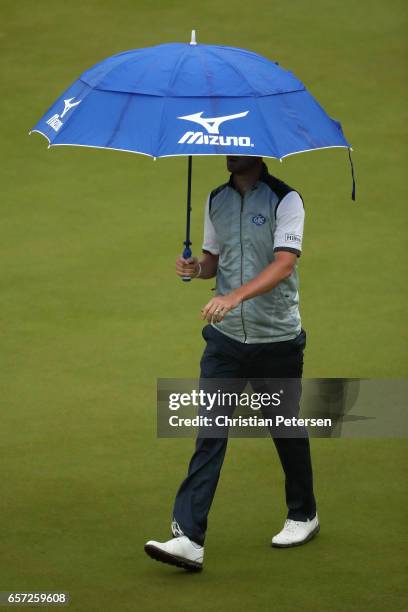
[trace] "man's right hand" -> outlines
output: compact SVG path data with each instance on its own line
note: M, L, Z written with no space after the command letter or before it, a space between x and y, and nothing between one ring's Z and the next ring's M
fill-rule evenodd
M176 259L176 274L181 277L187 277L194 278L197 274L199 270L198 259L197 257L192 257L188 259L184 259L181 255Z

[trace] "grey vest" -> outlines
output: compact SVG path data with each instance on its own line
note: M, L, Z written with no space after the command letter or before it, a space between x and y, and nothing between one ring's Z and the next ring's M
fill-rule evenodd
M284 196L293 189L278 179L270 175L264 165L262 176L255 186L243 196L234 188L232 180L212 191L209 201L209 213L216 232L220 250L216 282L216 295L225 295L254 278L270 263L274 260L274 233L277 207ZM301 332L301 321L299 312L298 281L296 266L291 275L269 292L241 303L241 305L227 313L222 321L212 325L226 335L241 342L250 343L264 343L291 340Z

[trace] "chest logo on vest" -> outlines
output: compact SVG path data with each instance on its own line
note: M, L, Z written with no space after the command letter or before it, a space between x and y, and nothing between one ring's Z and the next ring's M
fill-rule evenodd
M251 220L255 225L259 226L263 225L266 221L266 218L261 214L257 214L259 215L255 215Z

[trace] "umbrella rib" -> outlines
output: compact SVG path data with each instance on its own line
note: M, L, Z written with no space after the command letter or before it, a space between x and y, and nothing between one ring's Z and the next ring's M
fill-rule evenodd
M125 116L132 100L132 94L124 94L128 97L123 107L119 117L113 130L112 131L111 135L106 144L106 147L109 148L111 144L115 139L118 133Z
M101 75L96 81L94 85L92 85L85 80L84 77L85 74L95 68L95 66L90 68L80 75L79 80L80 80L93 89L98 89L99 82L101 81L114 70L120 66L128 60L128 56L129 52L118 53L117 56L123 55L124 56L122 60L109 68L108 70L104 71ZM101 60L100 64L104 63L105 60ZM104 91L104 88L99 90ZM139 51L138 49L133 51Z
M241 70L234 65L230 60L224 57L223 60L226 64L230 66L235 73L243 80L244 80L250 89L252 91L253 91L253 87L246 77L241 71ZM213 54L218 58L217 54ZM257 97L255 93L253 97ZM212 53L212 50L210 52Z
M291 152L281 156L280 159L283 159L289 156L295 155L297 154L309 152L319 150L330 148L351 148L346 145L326 145L328 146L317 147Z
M201 65L203 69L206 82L208 86L208 91L209 95L208 97L212 99L214 98L212 83L212 77L211 73L207 70L207 65L202 53L200 47L197 48L198 53L198 57Z
M165 105L164 98L172 97L170 91L171 85L174 79L175 79L176 73L183 62L187 54L187 49L180 56L174 66L167 85L168 91L167 96L162 96L162 107L160 119L158 123L158 131L157 148L157 152L160 151L161 144L159 140L160 136L163 132L162 131L162 127L164 119L165 111ZM153 157L159 157L156 152Z
M256 100L256 104L258 111L262 116L264 121L264 125L265 125L270 138L274 145L274 148L278 157L276 158L281 159L282 159L274 136L270 128L267 120L265 116L264 112L259 103L259 99L257 97Z
M173 68L169 79L168 82L167 89L168 87L167 96L173 97L172 96L171 91L171 87L175 78L177 72L184 61L186 57L187 53L187 49L184 50L184 51L179 57Z

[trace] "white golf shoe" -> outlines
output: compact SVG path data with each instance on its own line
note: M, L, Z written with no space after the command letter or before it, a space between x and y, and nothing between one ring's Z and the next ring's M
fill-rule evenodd
M188 537L183 535L169 540L163 543L151 540L146 543L144 547L145 552L153 559L191 571L201 571L203 566L204 551L204 547L192 542Z
M283 529L276 535L272 539L272 546L281 548L301 545L312 539L319 531L320 527L317 514L314 518L306 521L297 521L289 519L286 520Z

